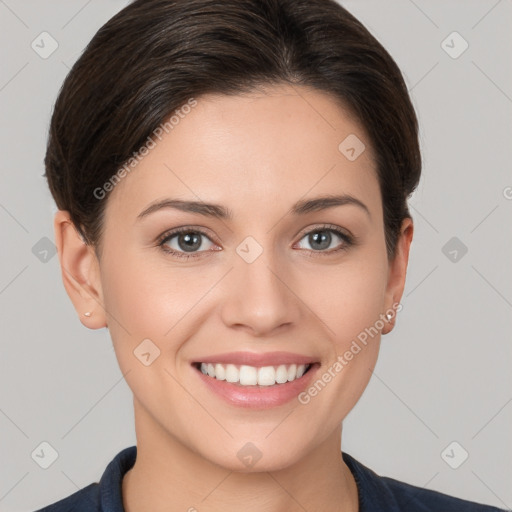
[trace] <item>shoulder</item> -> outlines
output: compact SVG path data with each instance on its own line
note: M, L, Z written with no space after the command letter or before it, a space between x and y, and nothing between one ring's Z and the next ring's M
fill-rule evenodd
M36 511L37 512L92 512L101 511L100 502L99 483L91 483L88 486L61 500Z
M132 446L124 449L115 456L106 468L99 482L93 483L59 501L37 510L36 512L124 512L122 498L122 480L124 475L135 463L137 451L136 446Z
M358 487L360 503L360 512L499 512L503 512L503 509L458 498L436 491L412 485L392 478L379 475L343 451L343 459L352 472Z
M466 500L452 496L436 491L412 485L387 477L381 477L383 482L389 489L397 503L400 511L421 512L433 511L460 512L502 512L502 510L492 506Z

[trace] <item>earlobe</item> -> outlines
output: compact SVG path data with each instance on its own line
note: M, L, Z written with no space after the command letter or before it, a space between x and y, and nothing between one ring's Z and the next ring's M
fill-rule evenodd
M397 241L395 257L389 264L388 279L386 291L386 308L395 311L394 317L390 319L382 331L382 334L387 334L392 330L396 322L396 311L392 304L399 304L403 294L405 283L411 243L413 238L414 226L411 218L405 218L402 222L400 233Z
M98 329L106 326L106 319L99 269L99 263L93 247L85 243L73 224L68 211L58 210L54 218L54 226L55 238L61 269L61 274L64 286L76 310L83 325L92 329Z

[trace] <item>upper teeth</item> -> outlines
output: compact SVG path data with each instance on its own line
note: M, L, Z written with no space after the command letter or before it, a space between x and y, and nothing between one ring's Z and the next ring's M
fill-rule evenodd
M231 383L238 383L244 386L253 385L268 386L289 382L301 377L305 372L309 365L295 365L297 364L288 365L257 367L245 365L238 366L231 364L226 365L218 363L201 363L201 373L220 380L225 380Z

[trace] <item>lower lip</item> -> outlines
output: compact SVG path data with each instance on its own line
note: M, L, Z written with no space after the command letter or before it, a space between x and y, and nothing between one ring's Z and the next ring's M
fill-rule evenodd
M281 384L276 384L272 386L261 386L257 385L249 386L244 386L211 377L202 373L201 370L193 366L194 370L209 389L230 404L239 407L243 407L257 409L268 409L282 405L297 397L310 383L319 367L319 363L315 363L304 375L293 381Z

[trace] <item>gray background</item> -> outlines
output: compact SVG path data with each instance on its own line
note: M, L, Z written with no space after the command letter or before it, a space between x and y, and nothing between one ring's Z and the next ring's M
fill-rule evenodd
M382 338L381 355L365 394L344 423L343 449L377 472L427 488L505 508L512 508L512 353L510 335L512 324L512 174L510 170L512 122L512 60L510 56L512 1L347 0L342 2L385 46L402 69L419 116L424 165L421 183L410 202L416 228L403 303L394 332ZM124 0L0 0L0 70L1 146L0 226L3 239L0 270L0 317L2 332L0 366L0 511L30 511L60 499L99 479L108 462L124 447L135 444L131 394L119 370L107 329L92 331L82 327L62 285L57 256L44 250L54 238L52 223L55 206L42 176L46 136L51 108L67 71L98 28L128 2ZM42 59L30 46L43 30L49 32L60 46L48 59ZM47 469L42 469L30 455L45 441L55 448L59 458ZM447 54L441 43L456 30L470 45L457 59ZM447 39L452 53L462 48L460 39ZM470 457L455 470L445 462L460 463L463 448ZM462 448L444 451L455 440Z

